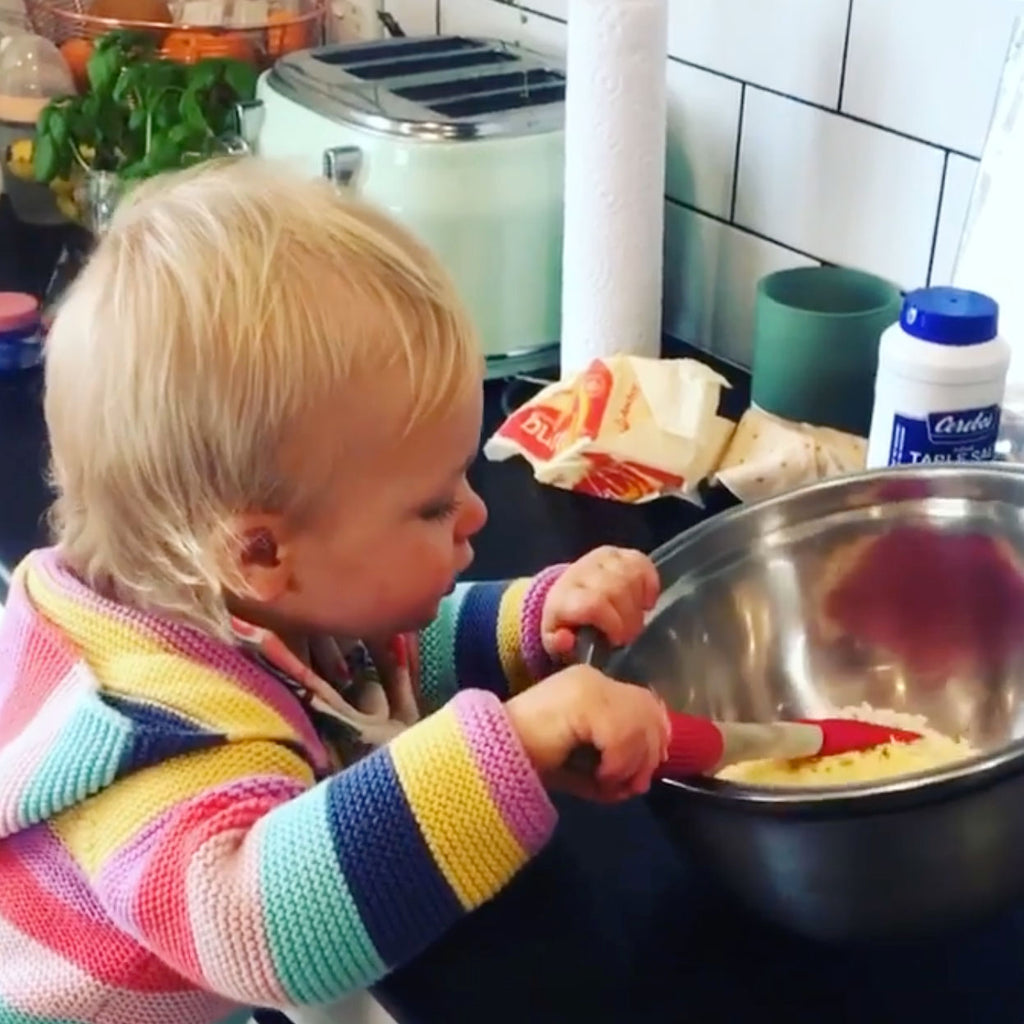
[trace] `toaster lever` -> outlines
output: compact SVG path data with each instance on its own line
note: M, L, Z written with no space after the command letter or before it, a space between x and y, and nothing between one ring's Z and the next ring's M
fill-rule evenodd
M337 146L324 151L324 176L338 187L347 187L351 185L354 178L362 166L363 156L361 148L356 146Z

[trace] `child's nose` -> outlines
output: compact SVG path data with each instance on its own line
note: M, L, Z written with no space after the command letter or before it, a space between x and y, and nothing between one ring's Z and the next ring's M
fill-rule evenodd
M462 504L461 513L456 525L457 538L460 542L468 540L482 529L487 520L488 513L483 501L475 491L470 490L468 497Z

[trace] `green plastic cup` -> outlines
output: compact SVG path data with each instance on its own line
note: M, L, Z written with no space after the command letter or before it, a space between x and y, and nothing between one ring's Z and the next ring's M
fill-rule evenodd
M854 269L835 267L809 267L781 271L762 278L757 287L754 316L752 401L763 410L787 419L831 427L866 437L869 431L881 333L899 318L902 299L897 287L882 278Z

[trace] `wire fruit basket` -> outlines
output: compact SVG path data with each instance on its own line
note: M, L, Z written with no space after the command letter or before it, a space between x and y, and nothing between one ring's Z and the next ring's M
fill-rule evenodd
M57 44L77 79L82 77L96 38L118 28L147 32L157 39L161 55L182 63L193 63L206 58L235 58L264 69L286 53L318 45L322 42L328 0L140 0L25 0L26 15L33 31ZM118 16L127 10L140 16L131 18Z

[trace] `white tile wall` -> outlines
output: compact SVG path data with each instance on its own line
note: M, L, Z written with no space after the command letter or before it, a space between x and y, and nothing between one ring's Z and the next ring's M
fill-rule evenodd
M1024 0L669 0L670 34L665 297L665 329L739 363L750 364L750 313L756 279L771 270L817 262L852 264L886 276L905 288L949 281L966 210L1011 29ZM442 31L487 33L544 49L563 50L569 0L384 0L411 27L430 26L430 12L438 10Z
M837 106L849 0L670 0L670 54L687 61L756 84L828 106Z
M993 106L995 93L1019 4L1014 0L854 0L842 111L970 155L980 156Z
M908 288L926 280L942 175L943 154L935 148L772 93L747 88L741 137L735 220L739 224L794 248L834 262L869 268Z
M754 290L751 284L765 274L791 267L814 265L817 261L728 224L670 202L666 207L664 328L672 335L684 338L729 361L749 365Z
M959 242L971 197L971 192L980 162L952 153L948 158L934 252L931 279L932 284L951 284Z
M666 193L670 198L721 217L730 216L742 87L740 83L676 62L668 64L668 135L666 163Z
M385 6L397 19L406 33L410 35L432 34L436 31L438 13L436 0L388 0Z
M440 8L440 25L442 33L474 34L500 38L539 50L564 53L566 45L566 31L564 21L532 13L517 6L494 0L463 0L453 3L442 0ZM387 0L388 7L392 0Z

